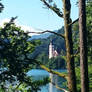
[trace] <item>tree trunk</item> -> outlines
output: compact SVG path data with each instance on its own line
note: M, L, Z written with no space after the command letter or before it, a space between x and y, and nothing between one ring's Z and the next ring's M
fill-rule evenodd
M80 64L81 78L81 92L89 92L88 77L88 67L87 52L87 38L86 23L86 11L85 6L86 8L85 4L85 0L79 0L79 26L80 40Z
M71 7L70 0L63 0L64 12L64 24L65 36L66 50L66 60L67 64L68 76L68 84L69 92L77 92L76 83L75 67L74 62L73 51L73 47L72 34L71 25L68 25L71 23L70 14Z

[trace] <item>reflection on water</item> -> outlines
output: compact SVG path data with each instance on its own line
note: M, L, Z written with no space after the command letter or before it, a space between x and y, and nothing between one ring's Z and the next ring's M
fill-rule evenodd
M39 69L34 69L30 71L26 74L29 76L34 76L32 77L36 80L41 80L45 77L50 77L52 82L55 84L59 84L57 85L62 86L63 81L66 81L62 78L57 76L58 75L54 75L52 74L47 72L47 71ZM62 92L56 88L52 83L50 83L44 86L41 86L41 90L37 92ZM66 70L58 70L56 71L62 72L66 72Z

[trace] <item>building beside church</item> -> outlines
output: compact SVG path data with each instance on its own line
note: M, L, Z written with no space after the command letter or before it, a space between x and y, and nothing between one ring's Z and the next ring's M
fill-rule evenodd
M57 50L54 49L54 46L51 42L49 45L49 59L54 58L52 57L57 57L59 55L57 51Z

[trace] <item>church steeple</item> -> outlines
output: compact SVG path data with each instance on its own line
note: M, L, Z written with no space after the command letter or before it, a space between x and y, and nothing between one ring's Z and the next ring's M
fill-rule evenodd
M54 46L53 47L52 43L50 43L49 48L49 58L50 60L53 56Z
M54 46L50 41L49 50L49 59L53 58L54 57L58 56L58 53L55 49L54 51Z

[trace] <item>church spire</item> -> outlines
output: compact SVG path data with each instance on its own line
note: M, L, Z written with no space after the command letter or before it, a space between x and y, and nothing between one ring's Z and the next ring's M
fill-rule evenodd
M49 58L50 60L53 56L54 47L50 41L49 50Z
M50 42L49 49L49 59L53 58L54 57L58 56L58 52L55 50L54 49L54 44L53 46L52 42Z

